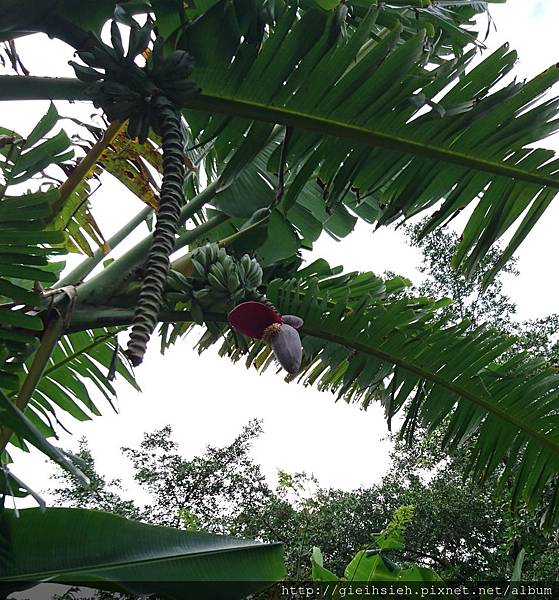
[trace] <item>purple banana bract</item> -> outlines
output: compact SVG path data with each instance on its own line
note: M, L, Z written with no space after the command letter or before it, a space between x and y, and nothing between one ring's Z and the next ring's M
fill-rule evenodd
M303 320L295 315L287 315L281 316L274 308L261 302L249 301L240 304L229 313L228 318L230 324L243 334L256 339L262 339L269 343L279 363L289 374L296 374L300 369L302 358L302 350L300 337L297 329L303 326Z

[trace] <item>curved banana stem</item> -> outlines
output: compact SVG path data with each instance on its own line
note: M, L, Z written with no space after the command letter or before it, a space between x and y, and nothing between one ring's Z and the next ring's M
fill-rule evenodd
M53 286L55 288L60 288L69 285L78 285L88 275L92 272L95 268L107 255L102 248L98 248L93 254L93 256L85 258L79 265ZM150 206L146 206L122 228L106 241L110 253L114 249L133 231L142 223L144 223L153 210Z
M88 304L107 305L111 304L111 298L118 293L139 267L144 264L152 243L152 236L148 235L118 258L105 269L79 286L78 291L78 298L80 302ZM209 185L181 209L180 214L179 224L184 225L195 213L203 208L219 190L218 179ZM206 225L202 223L197 230Z

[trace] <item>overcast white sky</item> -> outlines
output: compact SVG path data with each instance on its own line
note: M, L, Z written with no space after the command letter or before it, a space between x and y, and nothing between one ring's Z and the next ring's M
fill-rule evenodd
M207 352L201 357L191 350L194 338L180 343L163 357L159 355L154 341L144 364L136 372L144 394L137 394L121 383L116 416L106 404L103 417L87 423L70 422L74 436L61 435L60 445L73 450L82 434L88 437L100 470L111 476L122 476L129 484L129 467L119 448L138 444L144 432L172 423L175 437L186 455L201 453L207 444L220 445L230 442L250 418L263 418L265 433L255 445L253 454L273 482L278 467L291 472L304 470L315 475L323 485L349 489L369 485L379 480L386 468L389 444L383 440L387 432L381 408L373 405L366 413L355 406L334 402L333 396L292 384L288 385L271 371L261 376ZM559 3L555 0L510 0L504 5L494 5L491 12L498 31L492 30L488 43L490 50L506 41L519 51L520 58L516 72L519 78L529 77L559 61L559 48L556 43ZM558 310L555 260L558 252L559 201L555 201L519 252L521 277L507 280L507 291L518 304L518 316L523 319L545 315ZM361 224L351 237L338 244L326 238L316 245L315 254L326 258L332 264L344 264L348 269L371 270L379 274L388 269L418 280L418 254L404 244L401 234L385 229L371 234L371 227ZM62 44L36 36L17 43L24 62L34 75L73 75L66 63L72 53ZM94 213L107 238L125 218L141 208L133 197L119 185L106 178L103 187L95 194ZM14 472L38 490L47 489L52 466L37 454L15 453ZM25 135L46 109L47 103L33 102L24 104L6 103L2 105L2 121ZM58 103L60 114L90 115L90 106ZM547 146L558 147L556 138L547 141ZM131 483L130 495L137 491Z

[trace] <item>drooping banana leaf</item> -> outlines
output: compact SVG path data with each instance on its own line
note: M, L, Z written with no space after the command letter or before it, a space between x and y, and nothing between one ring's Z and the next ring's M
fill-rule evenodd
M65 131L51 133L60 118L53 104L25 140L14 132L3 129L0 134L0 302L0 388L3 392L0 420L3 449L11 430L11 442L23 449L27 449L26 441L41 449L64 467L72 466L65 455L44 439L55 435L54 423L59 421L60 410L82 420L99 412L84 381L90 381L111 403L115 393L111 380L117 374L136 386L133 378L114 342L116 333L107 331L83 332L64 337L54 352L26 410L22 413L14 404L28 373L44 329L43 320L39 314L40 309L52 310L52 302L67 293L62 289L44 292L57 283L63 263L48 260L65 252L69 239L86 251L90 248L84 234L96 233L97 227L87 208L87 197L82 198L79 192L71 193L62 203L59 191L52 187L12 195L12 187L21 184L38 187L31 179L58 164L62 164L74 154Z
M51 418L60 424L60 413L67 414L80 421L88 420L95 416L100 416L101 412L95 401L95 396L103 397L116 411L113 401L116 397L116 391L113 380L118 375L139 391L139 387L127 363L123 357L123 352L117 344L117 330L105 330L83 331L64 336L57 345L50 359L46 369L32 397L27 411L35 414L35 418L41 418L52 427ZM95 395L89 391L86 382L96 391Z
M494 472L500 476L500 485L512 486L514 506L522 499L530 508L545 507L545 520L548 528L559 521L559 438L556 425L559 406L559 375L543 359L511 351L516 339L489 327L471 328L469 321L451 324L440 310L447 303L401 295L402 282L394 281L386 287L381 280L366 274L325 276L324 265L316 264L301 272L301 278L287 281L275 280L268 287L266 295L281 313L298 315L305 321L301 330L304 355L300 374L288 378L327 391L348 402L360 402L365 408L373 401L382 401L389 423L400 412L403 417L402 435L411 441L417 428L442 429L445 449L452 453L468 439L473 448L466 471L476 483L486 481ZM200 351L221 340L220 353L259 370L277 366L270 348L261 341L248 341L224 325L214 324L199 340Z
M354 208L364 200L378 212L374 220L381 226L431 210L425 233L449 220L468 206L473 206L455 262L467 272L473 269L485 251L506 233L513 236L503 255L503 261L510 257L555 196L559 187L558 164L551 150L530 147L558 129L558 100L541 98L559 79L559 70L554 65L533 80L524 83L505 80L516 60L516 53L504 45L472 68L473 50L436 66L429 63L429 35L421 28L403 42L404 29L398 20L389 27L378 25L380 12L372 8L345 37L340 34L338 23L326 13L313 9L300 14L293 6L285 12L259 50L243 37L235 16L224 9L222 16L227 19L228 45L213 47L209 34L215 18L208 12L192 25L195 35L184 34L183 47L199 58L193 76L203 92L188 102L192 110L185 113L199 140L213 139L221 160L228 163L220 176L226 182L239 176L267 146L275 123L294 129L286 157L288 171L283 209L289 211L308 182L320 183L326 209L333 212L339 205ZM280 148L271 155L267 171L277 171Z

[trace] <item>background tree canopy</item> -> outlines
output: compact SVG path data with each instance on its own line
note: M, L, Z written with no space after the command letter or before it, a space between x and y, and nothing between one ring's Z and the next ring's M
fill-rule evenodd
M263 431L261 422L250 422L230 444L223 447L208 447L204 454L191 459L181 456L170 426L145 434L139 447L122 449L132 466L133 478L146 493L146 506L130 499L120 480L108 481L98 472L87 440L81 439L78 454L87 466L86 472L93 485L87 489L65 471L55 475L52 493L56 504L94 508L145 521L181 528L236 535L267 541L280 540L285 544L288 576L303 579L311 575L311 548L319 547L329 568L340 575L356 551L371 544L371 532L380 530L400 506L413 505L415 515L406 530L406 547L397 554L399 561L409 565L420 564L434 568L441 577L453 581L490 580L501 581L511 576L520 551L524 549L523 576L528 581L556 581L559 570L559 540L556 533L546 534L539 526L539 515L509 510L510 491L497 497L490 486L482 489L463 480L470 449L467 445L451 461L440 449L440 432L419 432L411 446L395 437L387 472L378 485L349 491L321 486L315 477L302 473L289 474L279 469L276 486L269 484L251 454L251 445ZM552 364L557 364L556 315L525 324L511 319L517 309L514 302L504 294L501 275L483 292L480 283L497 258L497 252L486 256L471 279L466 280L440 258L452 254L458 238L455 234L436 231L424 240L417 240L418 227L408 229L410 243L422 251L425 279L418 291L434 296L451 296L455 301L446 308L451 319L460 320L467 314L474 325L485 320L499 327L516 330L518 347L544 354ZM502 273L519 274L511 260Z
M40 3L0 0L0 35L8 63L20 74L0 75L0 100L66 99L91 103L104 115L104 126L73 121L78 133L70 138L54 102L28 135L22 136L7 123L0 130L0 433L2 496L40 498L11 465L10 447L38 449L87 487L87 464L52 443L63 414L82 421L101 414L101 399L114 400L116 378L137 388L134 372L156 332L163 350L203 327L196 347L201 351L218 344L220 354L257 370L285 368L288 379L367 407L377 400L408 442L426 431L438 450L455 458L468 485L490 484L508 508L536 514L545 532L555 529L559 518L559 381L556 343L549 336L557 317L514 327L505 322L513 307L495 281L559 190L558 160L542 142L557 129L558 100L547 94L559 77L556 64L523 83L511 77L517 55L506 45L480 58L479 16L490 3L464 0L329 3L310 0L210 0L190 6L166 0L84 2L79 11L67 0ZM134 582L134 593L185 594L177 580L232 580L231 597L245 595L284 575L281 545L151 526L97 511L55 508L15 511L1 508L2 582L82 580L109 590L118 581ZM377 227L416 221L424 218L412 235L425 252L436 280L415 291L404 277L345 271L307 253L323 232L340 241L352 233L358 220ZM96 179L106 172L138 196L139 211L125 220L113 236L105 240L90 210L90 199ZM72 78L27 75L16 46L18 38L37 33L60 39L73 48ZM409 515L404 508L375 540L376 548L351 560L344 573L359 574L360 561L398 579L435 576L418 568L389 567L384 555L399 548ZM196 510L158 516L168 526L235 509L236 481L207 476ZM149 457L129 451L148 487L174 497L179 490L142 466ZM459 239L434 237L460 213L467 216ZM318 551L313 554L313 577L335 577ZM153 232L136 244L128 240L139 224L154 219ZM131 518L141 516L138 506L105 496ZM67 272L57 258L72 251L83 258ZM190 469L198 478L205 459L188 463L173 455L169 460ZM310 509L284 504L294 524ZM254 432L245 431L238 442L239 461ZM157 432L145 442L157 448L166 441ZM29 531L41 530L39 542L30 546ZM127 349L120 348L117 335L127 331ZM296 547L286 547L287 562L295 560ZM87 536L87 543L77 544L73 531ZM263 481L255 495L270 493Z
M330 569L340 575L356 551L373 543L371 533L382 529L396 509L405 504L414 506L414 517L406 532L406 547L398 553L399 561L409 565L418 564L434 568L441 577L450 581L503 581L511 576L518 553L524 548L523 578L529 581L556 581L559 564L557 535L547 535L539 529L538 519L522 510L518 514L507 509L508 497L495 498L488 489L473 488L463 481L463 456L448 463L437 447L438 440L424 437L412 448L398 441L392 454L388 473L378 485L350 491L323 487L314 478L303 473L291 474L279 470L277 486L266 483L259 467L250 456L250 444L260 432L260 425L255 422L248 425L230 445L218 448L210 447L203 455L188 459L180 455L169 427L147 434L139 447L124 449L133 466L134 479L149 494L150 502L144 505L130 499L118 480L107 480L95 470L95 463L86 441L81 439L78 456L87 464L86 471L92 482L91 488L85 489L65 473L58 476L53 491L56 504L107 510L128 517L189 530L222 533L267 541L282 541L286 547L287 576L300 580L311 576L310 554L313 547L319 547Z

